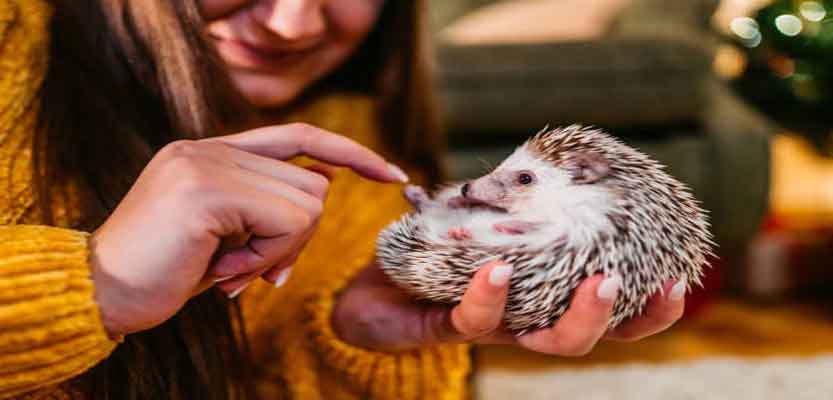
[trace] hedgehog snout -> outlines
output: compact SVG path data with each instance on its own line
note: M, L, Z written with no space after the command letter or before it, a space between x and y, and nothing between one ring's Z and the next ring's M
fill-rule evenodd
M489 176L485 176L468 182L462 186L460 190L463 198L473 204L481 204L493 206L499 206L501 202L506 196L506 189L501 181L493 178Z

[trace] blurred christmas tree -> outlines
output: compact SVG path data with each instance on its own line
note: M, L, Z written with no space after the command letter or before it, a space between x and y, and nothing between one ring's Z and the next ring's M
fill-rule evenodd
M753 17L742 17L732 20L730 28L732 39L746 53L748 66L744 73L732 82L733 87L750 102L786 128L810 138L826 155L833 155L833 57L833 0L777 0L762 9Z

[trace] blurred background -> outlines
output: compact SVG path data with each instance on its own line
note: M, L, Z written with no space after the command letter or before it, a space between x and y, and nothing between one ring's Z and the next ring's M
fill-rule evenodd
M544 126L580 123L603 127L667 164L671 173L690 185L709 212L720 248L703 288L690 296L684 320L668 332L633 344L603 343L588 357L573 359L545 357L502 346L477 347L473 396L478 399L833 399L833 380L827 378L833 366L833 161L833 0L437 0L432 3L439 90L450 139L449 167L455 180L475 176L508 155L517 144Z

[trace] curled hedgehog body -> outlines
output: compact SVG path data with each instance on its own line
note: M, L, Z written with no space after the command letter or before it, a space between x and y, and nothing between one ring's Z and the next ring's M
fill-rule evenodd
M686 186L664 172L661 164L600 130L573 125L567 128L541 131L521 146L488 175L469 182L446 186L430 197L418 187L407 187L405 193L416 209L385 229L377 240L377 256L381 267L392 280L419 298L446 303L459 302L473 275L482 264L498 258L514 267L503 321L506 328L519 334L552 325L567 309L574 289L587 277L598 273L621 278L621 286L608 327L613 328L626 319L641 313L649 297L663 288L664 282L673 279L686 279L688 287L698 285L714 245L705 214Z

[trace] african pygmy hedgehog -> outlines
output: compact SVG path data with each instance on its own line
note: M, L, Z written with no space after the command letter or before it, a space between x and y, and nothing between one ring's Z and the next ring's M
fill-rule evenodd
M600 130L574 125L567 128L541 131L521 146L489 174L468 182L449 185L439 189L431 199L421 187L407 186L404 194L416 209L389 226L379 235L377 254L381 267L392 280L419 298L446 303L458 303L475 271L486 262L499 258L514 267L503 321L506 328L516 333L551 326L567 309L574 289L588 276L599 273L609 276L619 275L622 283L608 327L613 328L627 318L641 313L649 297L671 279L683 279L699 285L705 265L714 245L705 214L686 186L664 172L661 164Z

